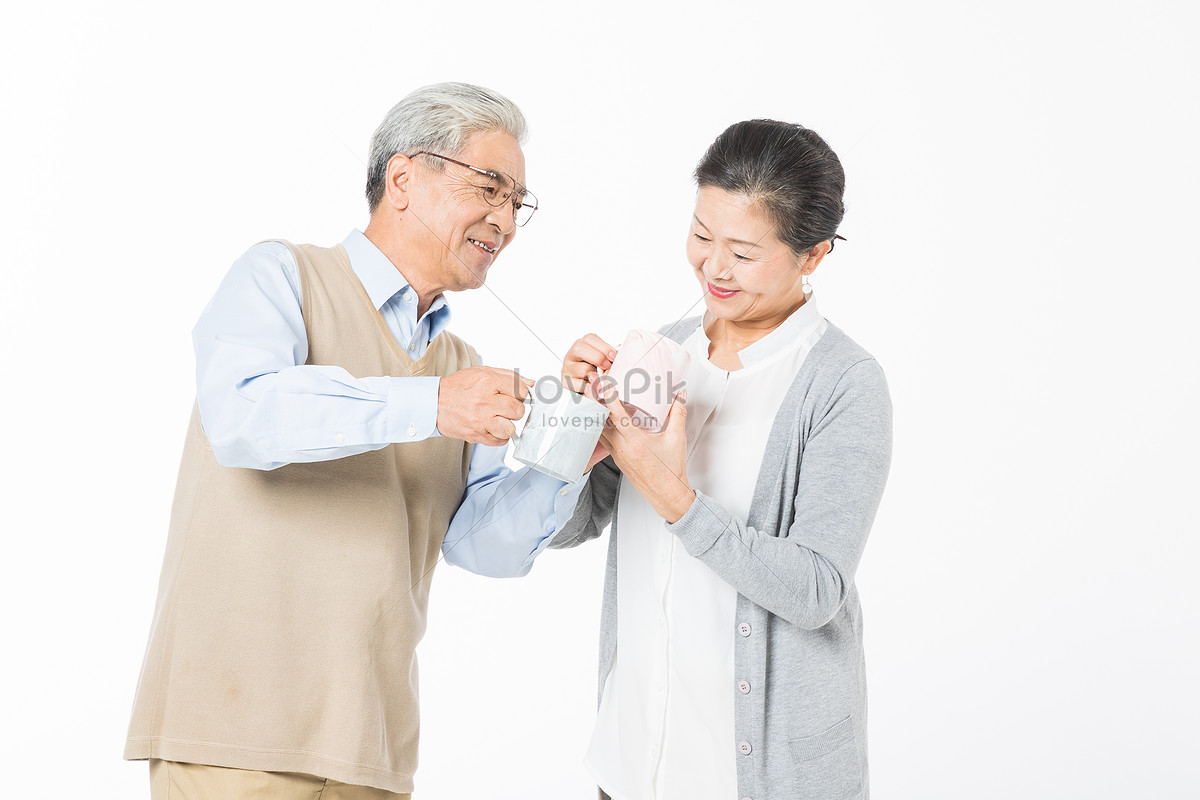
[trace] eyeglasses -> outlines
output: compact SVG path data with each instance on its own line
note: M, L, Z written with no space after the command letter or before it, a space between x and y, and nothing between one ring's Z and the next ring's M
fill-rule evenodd
M488 179L488 183L477 187L488 204L494 207L500 207L511 200L514 211L514 221L517 226L524 226L538 208L537 198L521 184L505 173L482 169L439 154L426 151L419 151L408 156L426 155L456 164Z

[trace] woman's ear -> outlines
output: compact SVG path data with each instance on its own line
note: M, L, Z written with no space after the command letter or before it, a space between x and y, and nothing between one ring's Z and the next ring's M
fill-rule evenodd
M824 240L815 245L807 254L800 259L800 266L801 270L804 275L811 275L815 270L823 258L829 253L832 248L832 242L829 240Z

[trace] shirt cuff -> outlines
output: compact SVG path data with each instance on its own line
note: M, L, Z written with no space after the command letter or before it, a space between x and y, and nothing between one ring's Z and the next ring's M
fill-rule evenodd
M686 513L674 523L664 523L666 529L680 538L688 553L694 557L698 557L711 548L732 523L732 515L722 506L713 499L696 490L696 497Z
M554 531L561 530L572 517L579 499L587 480L586 474L578 482L571 484L558 481L561 485L556 492L554 503L555 516L554 525Z
M398 443L419 441L440 435L436 426L440 377L394 377L389 379L388 398L388 441Z
M553 498L553 515L544 519L543 532L545 536L530 555L532 559L548 546L555 533L563 528L573 515L583 489L587 481L587 474L574 485L537 471L529 467L524 467L528 472L526 479L530 482L530 491L541 498Z

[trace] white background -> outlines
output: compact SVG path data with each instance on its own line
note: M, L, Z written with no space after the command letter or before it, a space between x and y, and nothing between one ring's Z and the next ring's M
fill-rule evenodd
M6 11L0 38L3 277L0 291L5 469L0 597L5 673L0 729L5 795L16 797L144 798L147 768L119 759L151 615L178 459L193 394L189 329L233 259L263 237L332 245L367 220L362 194L368 138L389 106L414 87L445 79L487 84L519 102L531 122L527 176L544 207L493 269L487 289L452 297L455 328L493 364L545 375L575 338L591 329L614 342L630 327L654 327L683 315L700 298L683 258L694 165L708 143L731 122L760 115L803 123L827 137L848 172L846 238L812 278L823 312L878 358L890 380L896 423L893 473L858 578L866 615L873 789L877 798L1174 798L1200 795L1197 545L1197 252L1198 33L1193 3L1126 2L732 4L342 3L56 4ZM544 555L527 579L495 582L443 566L435 575L429 633L421 648L423 731L417 798L593 798L592 783L580 764L593 721L596 649L604 544Z

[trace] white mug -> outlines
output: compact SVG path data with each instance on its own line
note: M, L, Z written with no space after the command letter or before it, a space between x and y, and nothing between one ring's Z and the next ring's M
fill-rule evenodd
M537 381L525 402L529 407L522 430L511 438L514 443L513 457L518 461L555 478L572 483L579 482L594 450L609 414L608 410L603 404L564 388L557 379L548 377Z

